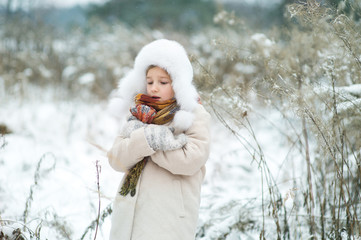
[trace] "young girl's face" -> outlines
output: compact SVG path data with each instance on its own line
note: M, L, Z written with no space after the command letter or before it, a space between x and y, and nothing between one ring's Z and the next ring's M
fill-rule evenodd
M156 66L149 69L146 76L147 86L147 94L152 97L157 98L158 101L163 101L168 100L174 97L174 91L172 87L172 82L171 78L167 72L163 69L159 67Z

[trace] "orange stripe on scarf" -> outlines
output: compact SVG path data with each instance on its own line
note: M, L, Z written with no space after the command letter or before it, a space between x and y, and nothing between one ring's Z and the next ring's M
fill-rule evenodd
M146 105L154 109L156 112L155 116L151 123L155 124L162 125L173 120L174 116L176 112L179 108L175 99L173 98L169 100L163 101L159 101L145 94L138 94L135 98L135 102L137 106L137 107L141 105ZM133 115L143 122L147 120L143 118L149 118L149 116L143 114Z

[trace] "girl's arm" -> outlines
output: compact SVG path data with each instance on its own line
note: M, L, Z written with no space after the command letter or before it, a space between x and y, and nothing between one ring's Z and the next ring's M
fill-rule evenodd
M149 146L146 140L144 133L144 127L141 127L131 133L129 138L126 138L119 136L116 138L112 147L107 154L108 160L112 168L118 171L125 172L133 166L138 162L142 160L144 157L152 155L155 151Z
M203 106L199 106L196 111L192 126L188 129L185 133L187 137L187 144L183 148L171 151L157 151L151 155L152 161L161 167L166 169L174 174L185 175L193 175L202 168L205 164L207 160L209 155L210 135L210 115L204 110Z

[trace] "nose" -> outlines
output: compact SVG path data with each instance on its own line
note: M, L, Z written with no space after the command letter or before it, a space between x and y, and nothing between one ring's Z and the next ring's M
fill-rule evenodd
M153 83L151 89L152 92L158 92L158 85L155 83Z

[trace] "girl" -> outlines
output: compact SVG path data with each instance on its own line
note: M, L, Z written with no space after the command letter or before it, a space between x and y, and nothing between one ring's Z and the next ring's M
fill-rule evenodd
M135 59L134 68L121 80L118 90L118 94L120 98L117 110L127 120L107 155L113 169L126 173L120 184L113 204L112 223L110 240L194 240L196 231L200 201L201 184L205 174L205 164L208 158L210 137L209 127L210 123L210 116L198 101L198 96L195 88L192 84L193 70L184 48L178 42L162 39L150 43L142 48Z

